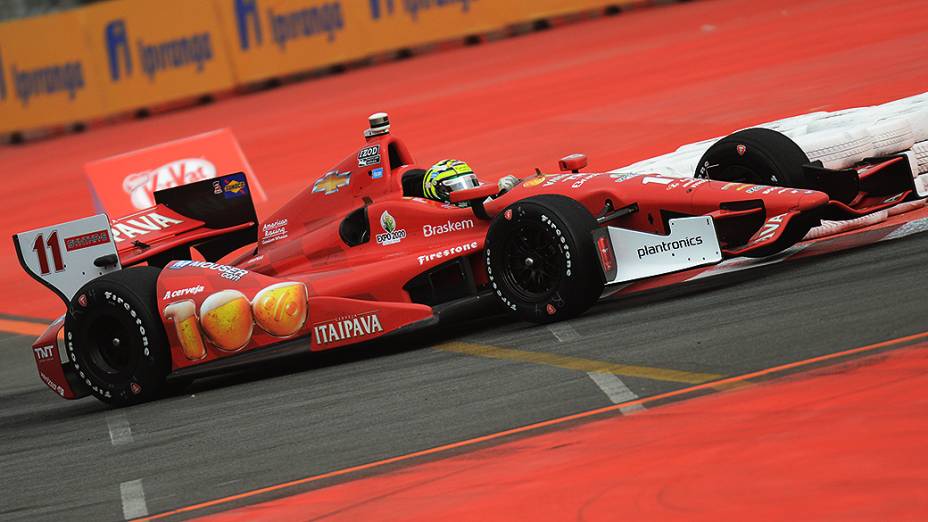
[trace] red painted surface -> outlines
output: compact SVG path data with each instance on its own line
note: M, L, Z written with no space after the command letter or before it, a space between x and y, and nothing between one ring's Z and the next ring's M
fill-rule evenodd
M922 486L928 473L928 458L923 450L928 398L922 391L928 386L928 348L925 344L731 392L718 394L508 443L417 466L206 517L213 522L312 520L631 520L925 520L928 515L928 498Z
M369 113L390 110L396 132L401 134L422 164L449 157L465 158L487 180L511 173L524 176L536 165L554 172L557 159L570 152L587 152L591 171L603 170L671 150L680 144L719 135L745 125L794 114L883 102L923 91L928 83L928 69L923 67L923 50L928 47L928 4L919 0L874 1L868 0L717 0L633 12L478 47L459 49L223 101L213 105L104 128L87 133L0 150L4 184L0 232L11 233L90 214L94 210L81 167L86 162L215 128L231 127L268 192L269 201L257 209L261 218L323 174L349 147ZM22 273L7 240L0 256L0 313L52 318L64 306Z

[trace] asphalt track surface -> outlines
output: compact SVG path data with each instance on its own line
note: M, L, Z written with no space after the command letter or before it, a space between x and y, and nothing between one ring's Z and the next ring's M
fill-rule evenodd
M635 396L648 397L717 377L732 376L928 330L922 284L928 235L923 234L842 253L759 268L689 286L601 304L583 317L551 329L498 319L482 320L415 337L322 354L296 356L198 381L185 394L128 409L111 410L91 398L71 403L57 398L36 378L29 337L11 334L0 338L0 518L12 520L68 519L113 520L125 517L126 491L144 490L145 511L151 514L614 404L588 372L608 369ZM431 160L449 149L502 171L578 149L593 152L594 164L604 168L646 157L747 123L814 110L880 102L923 91L927 73L916 65L927 44L922 2L802 2L741 2L721 0L632 13L473 49L450 52L220 103L214 106L1 152L0 162L28 173L48 168L48 177L10 179L11 189L23 189L23 198L2 203L12 211L3 228L11 231L46 221L34 207L37 197L59 197L78 183L80 161L222 124L232 124L258 172L266 172L273 202L303 183L274 168L301 162L309 152L323 157L304 169L317 174L331 161L319 148L344 149L367 113L385 106L323 110L322 102L305 102L321 116L299 130L316 133L326 122L339 121L325 140L300 148L259 117L286 119L283 107L315 90L332 93L340 85L387 71L434 68L443 61L479 62L472 53L507 53L508 61L544 50L549 63L531 63L519 70L551 95L558 85L581 84L622 51L601 47L624 30L639 53L689 53L688 60L713 58L713 69L632 82L621 101L606 103L601 85L581 89L580 97L544 107L512 98L525 87L518 79L495 80L486 74L463 88L416 103L415 94L376 102L395 101L406 127L416 129L411 146ZM449 132L440 121L462 122L466 107L448 106L450 101L495 95L496 110L451 131L456 137L444 143L425 137ZM808 35L825 13L837 27L864 29L876 19L885 21L855 42L834 43L834 34ZM51 301L17 303L8 293L0 310L11 315L52 316ZM4 287L34 294L40 289L20 275L4 255ZM54 216L75 217L88 212L84 199L62 199ZM580 59L568 43L586 34L600 49ZM616 144L615 125L641 125L641 134ZM695 38L747 42L726 54L722 41L693 48ZM786 78L794 80L795 89L765 101ZM475 129L516 120L521 123L479 135ZM282 105L259 115L254 104L269 105L271 99ZM858 72L879 65L884 74L877 78ZM619 86L621 72L601 73ZM439 107L449 107L450 117L440 117ZM345 93L361 101L366 92ZM673 79L673 89L656 87ZM636 60L627 67L648 69ZM660 38L646 35L667 28Z

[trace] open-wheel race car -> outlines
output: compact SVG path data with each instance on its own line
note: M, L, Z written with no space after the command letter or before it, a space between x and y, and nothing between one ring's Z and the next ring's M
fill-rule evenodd
M423 168L417 167L403 142L391 134L386 114L372 115L363 146L314 181L262 222L257 219L246 175L235 173L157 192L155 207L113 220L103 214L17 234L13 238L22 267L63 299L68 309L32 346L42 381L69 400L91 394L108 403L123 406L163 395L168 377L182 381L202 371L287 349L321 351L434 325L442 310L473 300L495 301L516 318L544 324L581 315L613 285L714 263L733 256L769 256L794 244L823 218L851 218L886 208L914 195L910 178L870 176L862 193L863 180L821 174L817 189L751 184L738 160L751 147L750 159L778 143L762 139L735 145L730 164L716 166L732 180L680 179L660 175L582 172L587 158L576 154L560 160L561 174L534 174L503 190L495 183L450 191L448 203L422 197ZM750 164L754 170L799 168L786 156Z

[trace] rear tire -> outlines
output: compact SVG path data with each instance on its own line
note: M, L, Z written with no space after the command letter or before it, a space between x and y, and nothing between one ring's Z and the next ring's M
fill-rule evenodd
M486 264L491 287L510 313L523 320L538 323L549 323L574 317L586 311L602 295L604 280L591 233L598 225L593 217L581 204L567 197L555 195L542 195L519 201L509 206L492 221L487 235L486 248Z
M66 347L80 377L97 399L115 406L123 406L146 401L161 396L165 388L165 379L171 368L171 360L164 328L157 310L156 286L159 269L151 267L135 267L107 274L88 283L76 293L70 304L65 323Z
M808 189L809 188L802 166L810 162L804 151L790 138L774 130L763 128L753 128L736 132L716 142L702 156L697 166L695 177L723 181Z

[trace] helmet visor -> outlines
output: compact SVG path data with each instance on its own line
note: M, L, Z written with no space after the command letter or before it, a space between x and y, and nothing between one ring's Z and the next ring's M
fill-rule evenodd
M471 173L469 174L461 175L441 182L448 193L463 190L475 188L479 186L479 182L475 174Z

